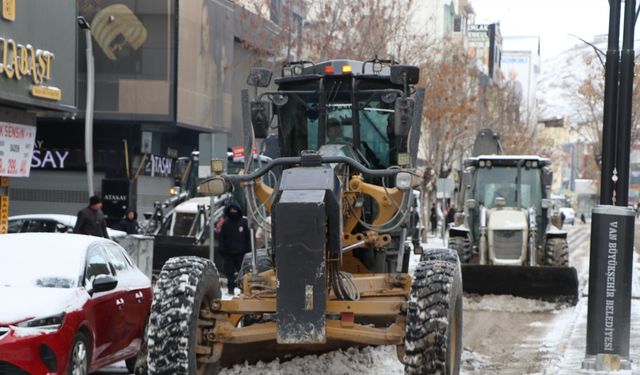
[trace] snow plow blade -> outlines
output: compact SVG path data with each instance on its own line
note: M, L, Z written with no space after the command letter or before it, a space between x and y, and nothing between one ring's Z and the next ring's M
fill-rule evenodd
M465 293L486 294L504 294L527 298L532 298L550 301L565 301L574 305L578 302L579 284L576 268L570 267L543 267L480 265L462 265L463 289Z

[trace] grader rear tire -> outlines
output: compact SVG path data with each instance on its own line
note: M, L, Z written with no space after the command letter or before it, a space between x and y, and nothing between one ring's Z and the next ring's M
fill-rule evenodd
M425 253L415 271L408 305L406 321L406 332L404 346L404 354L405 374L409 375L420 374L430 374L455 375L459 374L462 349L462 284L459 261L456 253L447 249L436 249Z
M472 250L471 243L470 239L466 236L465 237L459 236L449 237L448 244L448 248L456 252L459 258L461 263L466 264L464 263L469 263L472 257Z
M272 258L268 254L266 249L257 249L256 252L256 258L258 273L266 271L273 268L273 262ZM243 279L245 275L252 272L252 252L245 254L239 271L236 280L236 285L243 291Z
M568 244L566 238L550 238L545 242L544 264L549 266L568 267L569 265L569 253Z
M211 347L203 335L202 325L207 324L207 320L202 318L202 311L206 311L214 299L220 299L221 294L217 270L211 261L198 257L179 257L171 259L164 264L157 283L155 285L148 330L148 374L187 375L218 374L220 368L220 361L205 362L202 354L197 356L196 347Z

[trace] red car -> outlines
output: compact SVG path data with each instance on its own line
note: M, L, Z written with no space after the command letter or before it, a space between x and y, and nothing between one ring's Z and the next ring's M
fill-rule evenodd
M0 374L87 374L119 361L126 360L128 369L133 371L135 364L144 365L146 358L146 323L150 311L152 292L150 281L134 264L124 249L114 242L103 238L80 235L47 233L0 234Z

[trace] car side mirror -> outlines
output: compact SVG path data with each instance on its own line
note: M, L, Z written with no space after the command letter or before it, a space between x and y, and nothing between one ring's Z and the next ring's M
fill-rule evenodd
M247 79L247 85L254 87L268 87L270 84L272 76L272 72L268 69L264 68L252 67L250 71L249 75Z
M400 85L404 85L405 83L409 85L418 83L419 77L420 68L416 66L410 65L403 65L397 64L390 67L390 81L394 84Z
M398 98L395 102L394 125L394 132L397 137L407 137L410 131L412 123L412 117L415 105L414 99L408 99Z
M215 176L215 177L207 179L203 181L199 184L197 189L199 193L209 196L218 196L224 194L226 191L227 184L224 178L220 176Z
M269 102L265 101L251 101L251 119L254 132L256 138L265 138L268 136L269 120Z
M92 287L88 294L94 295L93 294L99 292L104 292L109 291L115 289L118 283L117 279L111 276L107 275L100 275L95 278L92 283Z

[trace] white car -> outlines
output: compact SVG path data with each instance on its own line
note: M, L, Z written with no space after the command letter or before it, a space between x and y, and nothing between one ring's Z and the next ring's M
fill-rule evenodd
M76 216L60 214L31 214L27 215L10 216L8 220L9 233L41 232L45 232L72 233L76 223ZM127 232L107 228L108 236L113 239L127 236Z
M569 224L574 225L575 223L575 211L573 208L569 207L561 207L563 208L559 208L559 212L564 215L564 224Z

